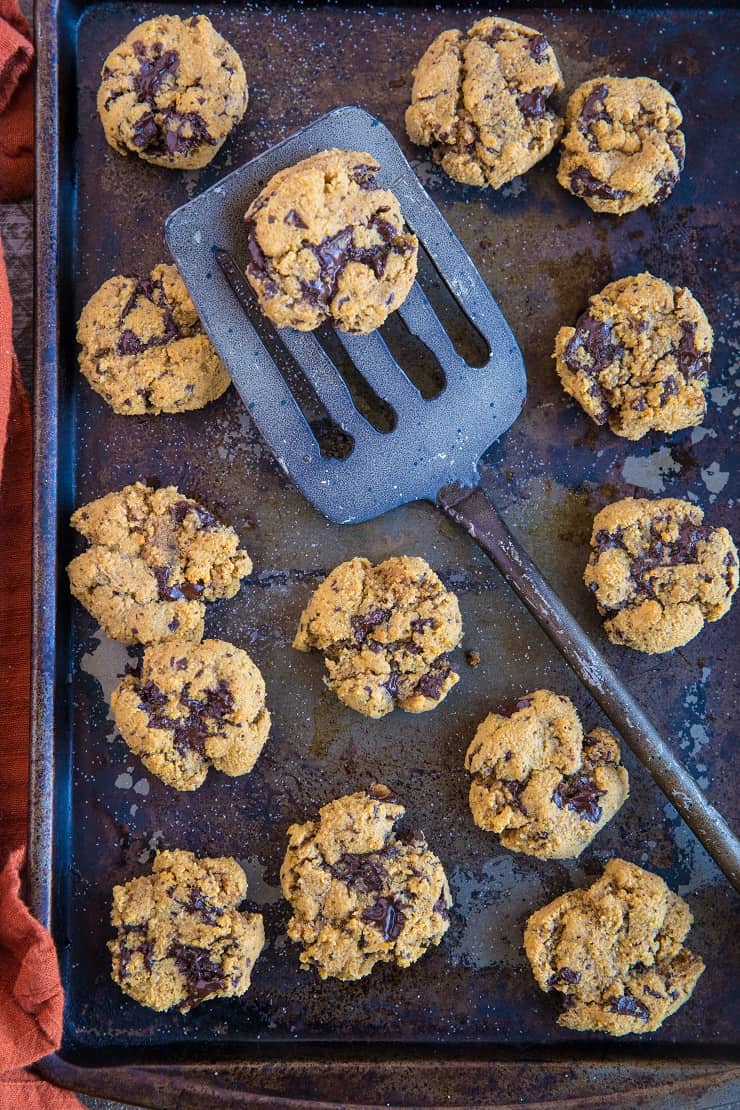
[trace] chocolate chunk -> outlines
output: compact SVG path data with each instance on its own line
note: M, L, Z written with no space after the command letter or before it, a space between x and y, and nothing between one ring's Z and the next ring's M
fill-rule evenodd
M385 941L395 941L399 936L405 923L405 916L402 911L402 905L395 895L381 897L373 906L365 909L361 915L361 920L365 923L373 923L382 933Z
M623 352L623 347L619 344L612 327L608 322L598 320L586 311L577 320L574 335L565 349L564 360L569 368L576 373L583 372L597 373L618 359ZM581 351L589 358L589 366L585 367L576 357Z
M214 145L215 141L209 132L205 121L201 115L194 111L182 114L172 110L168 110L163 114L165 127L164 140L164 146L168 153L173 154L187 153L203 145Z
M611 122L611 118L605 109L605 101L608 94L608 90L606 85L602 84L595 87L587 97L581 109L579 119L584 123L588 124L596 120L605 120Z
M308 226L295 209L291 209L284 217L284 223L299 228L306 229Z
M532 699L528 698L523 698L518 700L515 704L515 712L531 706L532 704Z
M673 375L669 375L663 380L662 389L659 402L661 406L665 405L672 396L677 396L679 392L679 388L676 379Z
M435 700L439 698L442 688L452 668L448 666L445 668L434 670L422 676L416 684L414 688L414 693Z
M146 709L149 715L151 721L162 707L167 703L167 696L155 682L148 680L139 687L139 697L142 707Z
M126 329L121 334L116 346L116 353L120 355L131 355L140 353L146 349L145 345L141 341L132 330Z
M410 622L410 626L413 631L419 632L423 632L424 628L434 626L434 618L428 617L424 618L418 618L414 619Z
M199 914L204 922L209 925L215 925L220 915L212 904L200 890L194 888L190 893L189 899L187 903L187 908L190 912Z
M351 175L356 184L362 189L368 191L374 191L380 187L376 181L377 169L366 164L361 164L353 167ZM405 84L405 80L401 83ZM393 86L393 82L389 83Z
M551 88L549 87L536 88L528 92L520 94L517 99L518 106L524 118L529 120L541 118L546 115L548 108L547 99L551 92Z
M560 984L574 985L578 984L581 978L581 972L577 971L566 966L564 966L551 976L548 980L548 986L556 986Z
M355 886L360 890L366 892L382 890L387 877L387 872L381 861L379 853L362 854L346 853L333 865L329 869L333 877L351 886Z
M623 996L610 1000L609 1009L615 1013L636 1017L644 1021L648 1021L650 1017L649 1009L641 1002L627 991Z
M528 784L529 778L524 780L510 779L501 779L502 784L510 794L517 807L521 809L520 796Z
M392 667L389 677L383 684L384 687L392 699L396 698L398 694L399 673L397 669Z
M450 915L446 900L444 888L442 888L438 898L433 907L434 912L435 912L446 921L450 920Z
M597 179L584 167L580 167L571 174L570 181L571 191L577 196L593 196L608 200L620 200L627 195L627 190L616 189Z
M147 111L134 124L132 137L134 145L145 151L150 150L158 140L159 136L159 132L154 115L151 111Z
M195 513L202 528L209 529L219 526L219 521L205 507L200 504L184 500L175 504L172 509L172 515L177 523L182 524L188 513Z
M378 608L367 613L354 616L349 620L355 640L358 645L362 644L365 640L370 632L390 618L391 612L392 611Z
M685 320L681 322L682 335L677 348L673 352L679 371L688 379L702 377L708 373L709 361L708 355L700 353L696 346L695 341L696 328L694 324Z
M153 567L152 571L157 581L159 597L160 600L197 600L202 594L205 588L202 583L193 583L186 581L179 583L169 583L169 576L172 568L162 567Z
M156 95L165 79L176 75L179 67L179 53L173 49L162 53L155 54L154 58L148 59L140 55L140 72L134 75L133 82L139 101L146 101L153 106Z
M132 354L139 353L150 348L164 345L181 336L181 331L174 317L170 303L167 299L162 280L152 281L151 278L137 280L121 313L119 324L122 329L126 319L140 298L144 298L157 307L162 315L163 335L154 336L145 343L129 329L124 329L119 339L116 350L120 354Z
M564 777L555 789L552 795L552 800L559 809L568 808L575 812L579 817L593 823L597 823L601 816L602 811L596 800L607 793L603 790L599 790L592 779L582 773Z
M678 180L678 174L672 171L666 171L657 175L655 181L659 187L651 203L660 203L666 199L672 192Z
M540 64L546 59L548 45L546 39L541 35L537 35L528 39L527 44L528 51L531 57L536 63Z
M169 948L168 955L174 958L177 969L185 979L188 998L192 1006L227 986L227 981L221 965L213 961L208 950L197 946L185 945L176 942Z

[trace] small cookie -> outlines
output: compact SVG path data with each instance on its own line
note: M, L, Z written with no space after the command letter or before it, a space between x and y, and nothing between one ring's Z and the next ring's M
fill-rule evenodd
M169 640L200 641L204 630L205 602L234 596L238 591L241 579L250 573L253 566L234 529L218 521L205 507L179 493L175 486L154 489L138 482L80 507L71 516L71 524L92 545L68 565L71 591L111 638L127 643L149 644Z
M703 511L692 503L678 499L625 499L604 507L594 518L591 540L591 554L584 575L584 583L594 595L600 613L608 618L603 623L610 641L650 654L666 652L686 644L700 632L705 621L717 621L728 612L738 583L738 558L735 546L727 528L703 524Z
M554 990L563 995L564 1007L557 1023L571 1029L601 1031L613 1036L654 1031L690 997L705 963L682 945L693 921L688 905L659 877L619 858L609 860L602 875L590 888L567 892L530 916L524 934L524 947L538 985L545 993Z
M415 714L435 708L459 679L446 654L458 646L462 637L462 624L457 599L422 558L392 557L374 567L366 558L355 558L336 567L315 592L301 616L293 647L301 651L319 650L323 652L328 673L325 682L343 703L369 717L380 718L398 707Z
M413 283L417 269L418 242L416 236L404 230L404 219L396 196L378 185L379 163L367 153L333 149L317 154L275 174L251 205L245 215L249 260L246 272L263 312L278 326L312 331L327 319L342 331L363 334L376 329L403 303Z
M112 978L123 991L139 1003L160 1012L177 1007L183 1014L209 998L241 997L250 987L252 969L265 944L262 915L236 911L248 892L245 873L234 858L198 858L186 850L161 851L154 860L152 873L114 887L111 923L118 931L115 939L107 943L112 956Z
M406 112L406 129L412 143L432 147L432 157L450 177L463 183L496 189L525 172L551 152L563 129L563 119L550 107L550 97L563 88L563 78L554 52L542 33L504 18L488 17L474 24L466 34L453 29L440 34L426 51L415 70L411 104Z
M597 425L607 424L615 434L637 441L650 431L671 432L701 424L705 414L709 364L714 336L703 309L687 289L673 286L647 273L609 283L600 293L592 296L574 328L561 326L556 338L554 356L557 372L565 391L576 400Z
M394 825L405 812L385 786L377 784L368 791L342 797L320 808L318 820L288 828L289 844L281 870L282 889L293 910L287 934L303 946L299 961L305 968L314 967L322 979L356 980L368 975L378 962L391 962L406 968L419 959L429 947L439 944L448 927L452 901L442 864L429 848L422 832L394 833Z
M620 78L607 76L590 80L579 86L570 97L566 112L566 129L561 146L561 156L557 177L562 187L581 198L593 211L623 215L641 207L663 202L673 190L683 169L685 157L685 138L680 129L683 117L672 95L656 81L646 77Z
M199 409L222 395L230 384L230 377L204 331L180 274L174 265L163 264L155 267L146 279L118 275L105 282L89 300L81 314L76 337L81 348L79 368L94 390L102 396L116 413L124 415L174 413Z
M518 700L511 715L492 713L480 724L466 755L465 768L473 777L468 800L476 826L499 834L504 847L543 859L576 858L620 808L629 794L627 769L622 765L619 742L611 733L598 727L584 737L576 710L569 698L541 689Z
M246 652L222 640L208 639L199 644L172 641L148 647L144 654L140 673L126 675L112 694L111 705L117 727L130 749L141 758L146 767L168 785L180 790L195 790L204 782L210 765L232 777L250 773L266 741L271 721L265 705L265 684L259 670Z
M204 15L194 15L187 19L163 15L139 24L105 59L96 103L108 143L121 154L134 153L147 162L173 169L197 169L205 166L212 160L247 109L248 93L246 77L240 58Z

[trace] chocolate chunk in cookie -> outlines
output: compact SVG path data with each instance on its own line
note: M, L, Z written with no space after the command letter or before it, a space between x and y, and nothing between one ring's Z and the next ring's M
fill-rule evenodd
M380 166L369 154L333 149L310 157L274 175L245 213L248 252L247 277L256 293L262 311L279 327L289 326L301 330L312 330L327 320L346 333L367 333L378 327L405 299L416 276L418 243L416 237L406 230L397 197L377 182Z
M569 99L566 114L566 130L562 141L558 180L563 187L582 199L595 211L622 215L641 207L662 202L670 195L683 169L685 156L685 140L681 130L682 114L671 94L651 78L620 78L607 76L590 80L578 87Z
M70 524L86 538L91 545L68 565L72 594L84 605L110 637L125 643L149 644L169 640L201 640L206 602L232 597L238 592L240 580L251 572L252 564L234 529L218 521L203 505L183 495L173 486L154 489L138 482L80 507L72 516Z
M615 434L637 441L650 431L672 432L701 423L706 411L705 393L714 335L702 307L687 289L673 286L647 273L614 281L589 299L588 307L572 327L561 327L556 337L554 357L557 371L565 391L574 397L595 423L608 425Z
M692 640L701 630L705 621L717 621L728 612L738 583L738 555L728 529L704 524L702 510L693 503L677 499L626 499L607 506L595 516L591 539L591 553L583 580L594 596L601 614L607 617L603 625L611 641L649 654L667 652Z
M551 152L561 133L564 122L552 107L551 98L564 87L555 52L541 33L510 20L491 16L474 24L467 33L452 30L441 33L426 51L415 70L411 104L406 113L406 128L411 141L432 148L432 156L450 177L465 184L497 188L526 171Z
M405 812L386 787L378 783L369 790L340 798L320 808L319 819L288 828L289 844L281 870L282 890L293 909L287 935L302 945L301 965L315 968L322 979L358 980L370 973L378 962L391 962L405 968L418 960L429 947L439 944L448 927L452 901L442 864L429 848L422 832L396 833L393 827Z
M498 833L504 847L541 858L568 858L578 856L623 804L629 793L627 769L622 765L619 743L607 730L596 728L585 737L576 710L569 698L541 689L519 700L510 714L490 713L480 725L466 755L465 768L473 776L469 798L473 819L478 827Z
M302 615L293 646L302 651L319 650L324 654L328 674L325 682L346 705L370 717L379 718L399 707L409 712L422 712L435 708L459 679L447 654L461 643L462 624L457 600L422 558L392 557L373 567L367 559L357 558L337 566L315 592Z
M703 961L682 945L693 920L687 904L669 889L661 878L619 858L608 861L602 877L587 889L568 892L530 916L524 934L524 947L537 983L543 992L554 990L563 996L564 1007L557 1023L569 1029L600 1031L615 1036L653 1032L688 999L704 969Z
M262 916L236 910L247 894L247 878L236 860L227 857L198 859L186 850L161 851L154 860L152 873L114 887L111 923L117 930L117 937L107 944L112 956L112 977L125 993L143 1005L160 1012L176 1007L183 1013L211 998L241 997L250 986L252 970L265 942Z

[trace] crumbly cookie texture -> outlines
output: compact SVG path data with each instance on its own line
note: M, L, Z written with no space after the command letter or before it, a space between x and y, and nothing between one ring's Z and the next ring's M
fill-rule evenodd
M525 950L538 985L545 993L554 990L563 995L564 1008L557 1023L570 1029L599 1031L615 1036L653 1032L689 998L704 967L703 961L682 945L693 921L688 905L668 888L660 877L618 858L609 861L602 876L589 889L569 891L530 916L524 934Z
M649 654L666 652L686 644L700 632L705 621L717 621L729 611L738 582L738 555L728 529L703 524L703 511L697 505L678 499L626 499L608 505L594 517L589 560L583 580L594 596L600 613L605 616L604 627L610 640Z
M235 596L242 578L249 574L253 566L234 529L218 521L203 505L181 494L175 486L154 489L138 482L80 507L71 516L71 524L91 545L68 565L72 594L84 605L110 637L125 643L149 644L169 640L201 641L204 629L205 602Z
M201 324L183 281L174 265L164 264L155 267L146 279L118 275L105 282L90 299L82 311L76 332L81 349L79 368L94 390L102 396L116 413L123 415L174 413L199 409L223 394L230 384L230 378Z
M321 808L318 820L291 826L288 831L289 844L281 870L282 889L293 910L287 935L302 945L301 965L315 968L321 978L356 980L368 975L378 962L391 962L405 968L415 962L432 946L439 944L448 927L452 901L442 864L429 848L422 832L396 833L393 827L405 812L385 786L376 783L370 790L339 798Z
M246 272L263 312L278 326L310 331L327 320L344 332L367 333L380 326L389 315L403 303L413 283L417 269L418 240L406 230L397 197L376 182L380 164L368 153L333 149L319 153L276 174L250 206L245 216L249 259Z
M672 95L654 80L645 77L621 78L607 76L588 81L578 87L569 99L566 114L566 127L561 146L561 157L557 177L563 187L583 200L594 211L623 215L641 207L663 202L673 190L683 169L685 157L685 139L681 130L682 114Z
M259 670L246 652L222 640L208 639L199 644L174 641L153 645L145 650L140 672L125 676L112 694L111 705L117 727L130 749L141 758L147 768L167 784L179 790L195 790L204 782L210 765L232 777L250 773L266 741L271 721L265 702L265 683Z
M162 15L137 25L107 57L102 69L97 106L108 143L121 154L133 153L149 163L175 169L194 169L204 167L212 160L247 109L248 96L247 79L239 56L203 14L184 19Z
M564 120L551 108L550 98L564 86L555 52L541 33L511 20L491 16L474 24L467 33L449 29L438 36L426 51L415 70L411 104L406 112L406 130L412 142L432 148L432 157L450 177L465 184L497 188L527 171L550 152L561 135Z
M647 273L614 281L589 299L588 306L573 327L561 327L556 338L554 355L557 372L565 391L577 401L593 421L630 440L638 440L650 431L671 432L700 424L706 412L705 394L714 335L703 309L687 288L673 286Z
M571 699L540 689L518 700L510 714L490 713L480 725L466 755L465 768L473 777L468 800L476 826L499 834L503 846L541 859L577 857L624 803L629 793L627 769L621 763L620 745L614 735L599 727L584 737L580 721Z
M152 873L114 887L111 920L118 936L107 944L112 956L112 978L124 992L143 1005L160 1012L177 1007L182 1013L209 999L242 996L250 986L252 969L265 944L262 915L237 911L247 892L247 878L236 860L228 857L199 859L186 850L161 851L154 860Z
M392 557L374 567L366 558L355 558L336 567L318 588L302 614L293 647L302 651L318 650L324 654L327 671L326 683L346 705L369 717L380 718L398 707L415 714L435 708L459 679L447 655L461 642L462 626L457 597L446 588L428 564L420 557Z

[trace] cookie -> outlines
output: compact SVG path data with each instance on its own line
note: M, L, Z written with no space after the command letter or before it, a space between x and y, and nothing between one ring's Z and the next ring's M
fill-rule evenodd
M122 642L147 644L171 640L200 641L204 630L205 602L235 596L242 578L249 574L253 566L234 529L218 521L205 507L179 493L175 486L154 489L138 482L80 507L71 516L71 524L91 545L67 566L72 592L111 638Z
M204 782L210 765L232 777L250 773L266 741L271 721L265 705L265 684L259 670L246 652L222 640L208 639L199 644L172 641L147 647L139 673L126 675L114 691L110 702L117 728L130 749L141 758L146 767L168 785L180 790L195 790Z
M107 944L112 956L112 977L125 993L143 1005L160 1012L177 1007L183 1014L206 1000L241 996L248 990L254 965L264 946L265 939L262 915L237 911L247 892L247 878L236 860L228 857L199 859L186 850L161 851L154 860L152 873L114 887L111 920L118 936Z
M459 679L447 654L459 645L463 632L457 599L422 558L394 556L373 567L366 558L355 558L336 567L315 592L301 616L293 647L301 651L318 650L324 654L327 671L326 684L344 704L367 716L378 719L398 707L415 714L436 708Z
M187 19L162 15L137 25L104 61L97 98L97 107L109 145L121 154L134 153L145 161L172 169L199 169L211 161L246 111L248 96L247 80L240 58L204 15L194 15Z
M248 256L246 275L256 293L261 310L278 326L311 331L327 320L344 332L364 334L376 329L405 300L417 273L418 238L404 229L403 215L395 195L378 184L379 163L369 154L337 149L321 152L274 175L245 214Z
M550 153L562 133L563 121L550 104L551 97L563 89L563 80L555 53L542 33L507 19L490 16L477 22L465 33L455 30L444 31L431 44L415 69L411 103L406 112L406 130L412 142L432 149L432 157L450 177L465 184L498 188L525 172Z
M473 777L468 800L476 826L498 834L504 847L543 859L576 858L620 808L629 794L628 774L621 762L619 741L605 729L596 728L584 737L580 721L571 700L543 689L519 699L510 714L490 713L479 726L465 758L465 768Z
M604 507L594 518L591 540L591 552L584 576L585 585L593 593L600 613L605 616L604 627L611 641L649 654L666 652L690 642L701 630L705 621L717 621L728 612L738 583L738 554L727 528L703 524L703 511L697 505L678 499L625 499Z
M623 215L642 207L662 202L671 194L683 169L685 157L685 140L681 130L682 114L672 95L654 80L645 77L621 78L607 76L590 80L579 86L569 99L557 178L562 187L583 200L594 211Z
M88 301L81 314L77 330L77 339L82 349L79 360L80 369L94 390L102 396L116 413L123 415L174 413L199 409L223 394L230 384L230 378L201 324L183 281L174 265L163 264L155 267L146 279L120 275L107 280Z
M621 859L609 860L601 877L589 889L567 892L530 916L524 934L524 947L537 983L543 992L556 991L563 996L564 1007L557 1024L579 1031L593 1030L615 1036L653 1032L689 998L704 968L704 962L682 945L693 921L688 905L657 876Z
M288 926L288 936L302 945L301 965L315 968L322 979L357 980L369 974L378 962L390 962L405 968L418 960L429 947L439 944L448 927L452 901L442 864L429 848L422 832L396 833L393 827L405 812L387 787L377 784L368 791L342 797L320 808L318 820L290 826L288 830L289 844L281 870L282 889L294 912Z
M589 299L587 310L578 318L575 327L561 327L556 337L554 358L563 389L576 400L597 425L607 424L615 434L637 441L650 431L671 432L701 424L705 414L709 364L714 336L703 309L687 289L673 286L647 273L614 281Z

